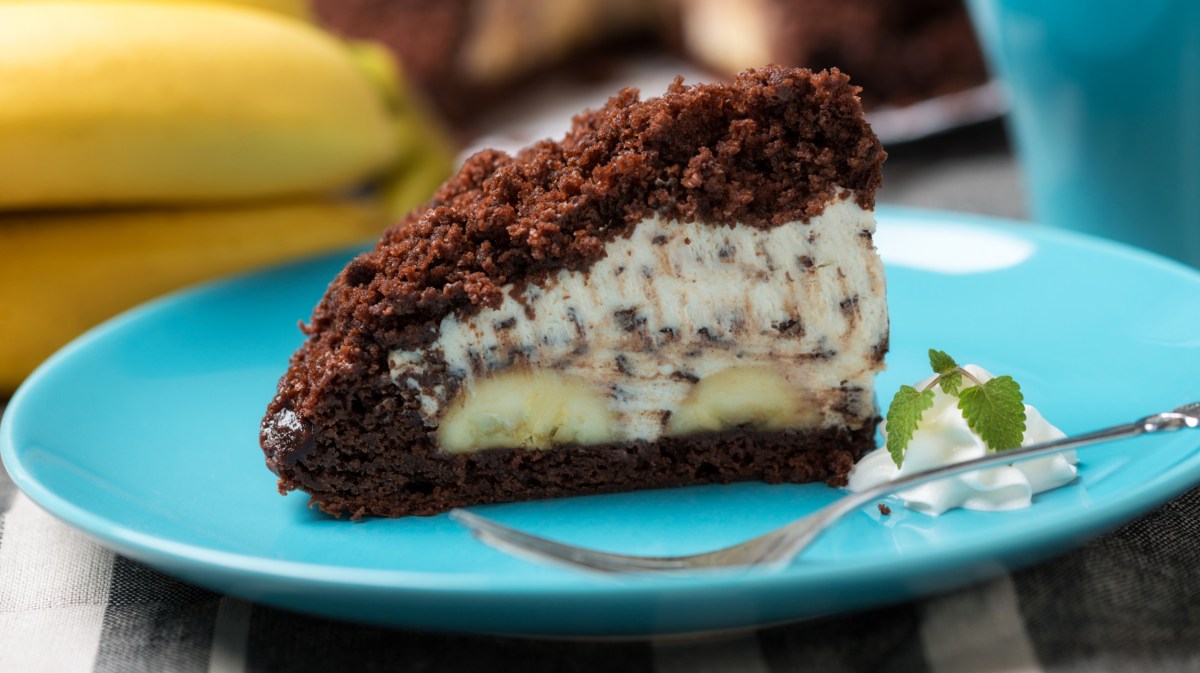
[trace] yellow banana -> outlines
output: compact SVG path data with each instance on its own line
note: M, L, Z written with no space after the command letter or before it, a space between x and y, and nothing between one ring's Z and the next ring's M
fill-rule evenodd
M305 21L312 21L312 14L306 0L141 0L148 2L173 3L177 2L198 3L227 4L254 8ZM59 0L0 0L0 4L7 2L27 3L48 1L53 2ZM128 2L131 0L88 0L92 2Z
M33 2L0 4L0 205L3 209L158 203L193 203L331 192L349 187L384 167L394 156L393 125L384 97L358 68L341 42L310 25L255 10L215 4L120 2Z
M426 202L437 188L453 170L453 157L445 146L430 142L414 146L414 160L402 164L388 175L378 187L378 192L388 213L397 220L414 208Z
M232 207L75 212L15 213L0 216L0 388L0 396L9 393L43 359L87 328L127 308L162 293L200 280L376 238L388 220L383 208L368 204L307 199Z
M390 51L377 43L356 41L348 43L349 50L361 70L376 83L377 88L386 98L396 120L393 142L401 151L392 167L379 182L378 189L389 212L397 219L424 202L452 171L456 160L451 144L446 138L446 132L430 115L419 100L407 91L402 73Z

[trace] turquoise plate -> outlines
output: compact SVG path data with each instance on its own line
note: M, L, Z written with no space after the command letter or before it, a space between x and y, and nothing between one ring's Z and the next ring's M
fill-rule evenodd
M38 504L108 547L183 579L255 601L340 618L416 628L535 635L636 636L740 628L860 609L941 591L1048 558L1150 509L1200 481L1200 433L1139 438L1082 452L1081 478L1072 485L1038 496L1031 509L989 513L957 510L936 519L904 510L895 500L886 518L872 506L840 523L791 566L775 574L722 572L682 577L607 578L526 563L478 543L445 516L349 523L309 511L304 494L279 496L257 445L257 423L300 336L297 327L347 257L342 254L201 287L165 298L114 319L77 340L42 366L13 397L0 429L0 453L15 482ZM924 375L930 346L1017 378L1031 402L1070 434L1126 420L1200 399L1200 273L1158 258L1103 242L1014 223L925 211L880 209L879 246L888 265L893 348L878 386L882 398ZM679 554L725 545L769 530L840 496L822 484L771 486L749 483L480 507L479 511L508 523L566 541L629 553Z

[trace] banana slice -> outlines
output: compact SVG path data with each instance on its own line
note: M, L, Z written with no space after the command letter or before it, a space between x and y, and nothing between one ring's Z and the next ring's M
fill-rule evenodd
M473 388L464 390L448 411L439 428L439 447L447 453L462 453L491 448L511 448L546 449L562 444L595 444L616 440L614 420L603 397L582 383L548 371L521 371L500 374L478 382Z
M700 432L712 432L740 427L764 430L779 430L813 425L819 418L819 411L777 371L764 366L729 367L700 380L668 420L667 435L682 435Z

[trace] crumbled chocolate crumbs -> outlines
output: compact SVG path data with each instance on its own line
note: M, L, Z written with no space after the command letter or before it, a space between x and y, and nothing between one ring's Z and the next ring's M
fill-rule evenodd
M691 372L680 370L675 370L670 374L670 378L674 380L694 384L699 382L700 378Z
M801 337L806 333L800 321L794 318L787 318L773 324L774 328L783 335L794 337Z
M744 72L733 83L684 86L678 78L664 96L640 102L637 90L625 89L604 107L578 116L563 142L542 141L514 156L489 149L472 156L429 202L387 232L375 249L352 262L352 282L344 277L335 283L314 317L310 334L338 323L340 331L362 327L395 347L416 323L424 324L454 311L467 312L499 304L504 284L536 280L562 268L582 269L603 256L605 241L627 233L638 222L655 213L671 219L768 227L818 216L843 187L852 190L859 205L872 208L885 153L862 117L857 88L837 69L816 73L798 69L772 67Z
M643 329L646 322L646 317L639 312L636 308L628 308L614 311L612 315L618 327L622 330L628 332L635 332Z

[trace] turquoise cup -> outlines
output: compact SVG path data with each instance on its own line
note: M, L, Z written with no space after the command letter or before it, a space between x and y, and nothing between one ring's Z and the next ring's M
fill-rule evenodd
M1030 195L1033 217L1042 223L1130 243L1200 267L1200 0L967 0L990 65L1007 90L1011 106L1009 125Z

